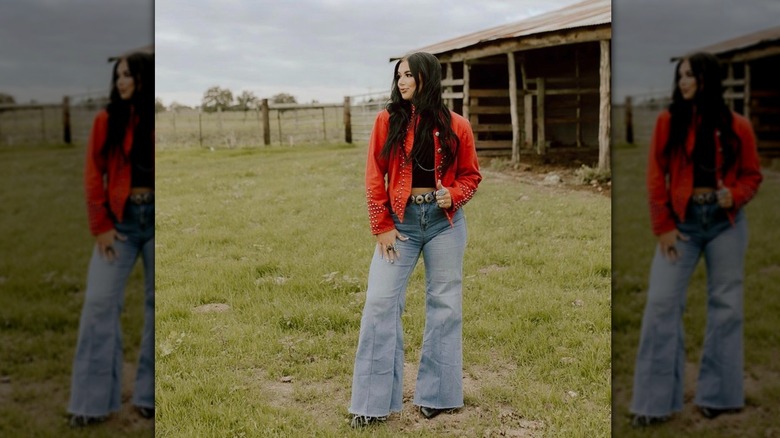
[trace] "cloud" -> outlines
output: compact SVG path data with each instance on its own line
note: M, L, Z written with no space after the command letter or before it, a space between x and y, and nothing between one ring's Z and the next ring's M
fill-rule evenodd
M130 3L122 0L79 0L66 2L39 0L8 0L0 3L0 57L3 61L0 65L1 91L10 93L22 102L34 99L41 101L59 101L64 94L80 93L91 90L100 92L108 89L110 78L110 67L107 63L108 57L123 53L130 49L153 43L153 13L152 0L143 0Z
M444 5L440 2L353 0L304 0L293 2L263 1L233 1L229 2L168 0L158 3L156 15L158 33L157 44L157 89L164 102L179 100L191 105L199 104L203 93L210 85L218 84L235 92L246 89L264 98L280 92L292 93L301 101L339 102L344 95L387 90L392 78L390 57L401 55L411 50L462 35L515 21L573 3L577 0L532 0L521 3L491 0L478 3L465 0L451 0Z

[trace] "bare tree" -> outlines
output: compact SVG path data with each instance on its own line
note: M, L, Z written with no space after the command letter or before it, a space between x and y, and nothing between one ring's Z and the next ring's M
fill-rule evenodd
M243 91L237 98L237 109L243 111L246 119L248 110L252 110L257 108L259 104L259 99L252 92L248 91Z
M224 89L218 86L215 86L208 89L204 94L202 101L202 110L208 112L214 112L220 109L223 111L229 109L233 101L233 94L229 89L225 88Z
M164 112L166 109L164 104L163 103L161 98L157 97L155 99L155 113Z
M14 98L14 97L9 94L4 93L0 93L0 104L15 104L16 102Z
M285 93L281 93L274 95L271 99L272 102L276 104L293 104L297 103L297 101L295 97L289 94Z

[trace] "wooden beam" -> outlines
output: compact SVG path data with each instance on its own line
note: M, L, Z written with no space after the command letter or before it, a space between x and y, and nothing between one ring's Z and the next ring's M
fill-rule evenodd
M443 92L442 95L442 99L448 100L447 106L451 109L452 109L453 102L448 102L454 99L463 99L464 94L461 92Z
M545 135L545 113L544 109L545 95L545 79L541 77L536 78L537 90L537 153L541 155L546 154Z
M611 116L611 110L610 97L611 93L610 84L611 79L610 58L610 40L606 39L600 42L600 91L599 132L599 153L598 170L605 171L611 169L610 154Z
M724 94L724 99L726 99L730 110L734 112L734 95L733 97L734 92L733 85L728 85ZM733 84L734 78L734 74L733 63L729 62L727 66L727 79L722 82Z
M463 61L463 96L462 115L465 119L469 120L469 115L470 95L471 91L470 86L470 71L471 65L467 62Z
M446 85L442 98L445 99L447 107L452 111L454 107L454 101L452 96L453 90L452 85ZM453 63L449 62L446 65L446 76L444 81L450 82L454 79L453 74L454 76L452 64Z
M512 152L511 163L519 163L519 154L520 132L518 116L518 109L517 96L518 92L517 87L517 79L514 53L507 53L508 68L509 86L508 92L510 103L510 116L512 128Z
M472 104L470 107L470 115L483 114L507 114L510 110L510 106L481 106Z
M512 132L512 124L479 124L473 126L472 129L475 132L492 132L490 133L499 132Z
M748 51L735 55L731 60L735 62L744 62L749 61L780 55L780 46L774 45L776 46L766 47L761 49L757 49Z
M506 89L470 89L470 95L476 97L508 97L510 92Z
M511 150L511 140L476 140L476 149L504 149Z
M595 42L611 38L611 24L605 24L595 27L565 30L549 35L531 35L499 42L491 42L476 44L471 49L461 50L446 54L436 54L441 62L451 62L476 59L518 51L586 42Z
M525 62L525 56L522 56L520 64L524 104L523 119L523 124L524 128L523 135L523 145L526 150L532 148L533 142L533 95L528 93L529 85L529 80L526 73Z
M582 126L580 118L581 116L581 93L578 91L576 95L576 116L577 120L576 129L575 140L577 148L582 147ZM575 72L576 86L577 90L581 90L580 77L580 61L579 50L575 50Z
M444 78L441 83L442 87L461 86L465 83L463 79L450 79Z

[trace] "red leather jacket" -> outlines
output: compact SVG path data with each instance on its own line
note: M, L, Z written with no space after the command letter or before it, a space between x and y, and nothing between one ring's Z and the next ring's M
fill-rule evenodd
M106 110L102 110L95 117L88 144L84 177L87 209L90 231L95 236L110 230L115 227L114 219L118 222L122 221L125 203L131 191L131 163L129 157L133 142L133 132L138 120L134 117L133 122L128 125L124 139L123 147L125 154L111 153L107 159L102 152L108 133L108 114Z
M405 207L411 194L412 184L412 162L403 160L400 154L392 154L389 159L381 158L380 155L389 131L389 111L383 110L377 115L369 143L366 171L366 192L370 225L372 233L376 235L394 229L395 225L391 215L392 210L403 223ZM457 153L445 174L441 174L442 149L437 136L434 137L435 155L435 178L441 181L443 187L449 190L452 200L452 206L444 211L451 224L454 213L472 198L482 178L479 169L473 134L469 122L458 114L451 112L452 128L455 134L460 140L460 146ZM410 129L404 142L407 156L412 152L414 130Z
M667 110L659 114L652 137L648 162L647 181L652 229L654 235L660 235L676 228L675 216L681 221L685 221L685 214L688 203L693 192L693 164L690 158L694 148L696 131L694 123L690 127L686 141L686 156L678 152L667 158L663 151L670 134L671 113ZM759 157L757 153L755 137L750 122L742 116L733 112L733 130L742 143L737 152L735 164L723 175L721 168L723 159L719 136L715 137L717 177L731 192L734 206L726 211L732 223L738 211L754 197L762 180Z

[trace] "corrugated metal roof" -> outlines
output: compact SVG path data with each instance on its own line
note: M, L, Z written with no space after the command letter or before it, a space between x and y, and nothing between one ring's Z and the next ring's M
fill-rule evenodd
M765 42L780 41L780 26L771 28L735 38L702 48L696 51L708 52L716 55L739 50L758 45Z
M435 55L472 46L480 43L508 39L561 30L611 23L611 0L588 0L549 12L517 22L488 29L427 46L413 51L424 51ZM390 59L399 59L401 55Z

